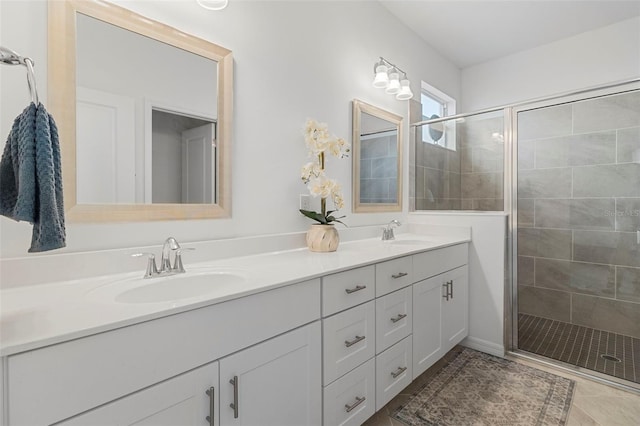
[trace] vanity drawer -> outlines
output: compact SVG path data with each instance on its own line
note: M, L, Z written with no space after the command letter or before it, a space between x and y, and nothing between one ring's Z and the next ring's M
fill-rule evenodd
M320 279L308 281L169 316L10 356L7 361L8 404L9 424L16 425L24 424L29 425L54 423L208 363L224 356L320 318Z
M323 384L327 385L375 355L375 302L371 301L365 304L356 307L322 320L323 326L323 357L324 367Z
M425 252L413 255L413 265L414 283L453 269L468 263L468 244L464 243L440 249Z
M359 268L326 276L322 278L322 312L323 316L328 316L373 299L375 294L375 267L373 265L365 267Z
M328 386L324 388L323 424L327 426L341 426L360 425L375 413L375 362L373 358L368 361Z
M380 353L397 342L408 336L412 331L412 287L408 286L401 290L386 295L376 300L376 354Z
M412 337L407 337L376 357L376 411L381 409L396 395L412 382Z
M407 286L414 282L413 275L412 260L412 256L408 256L380 263L375 266L376 270L376 298Z

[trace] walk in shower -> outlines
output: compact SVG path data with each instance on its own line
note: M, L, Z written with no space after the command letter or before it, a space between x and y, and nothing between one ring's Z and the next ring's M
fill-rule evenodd
M516 351L578 368L600 377L635 387L640 383L640 88L636 82L472 114L464 114L442 121L426 121L412 127L415 146L415 210L481 210L509 212L510 280L512 331L506 346ZM425 142L424 134L434 126L456 140L440 146Z

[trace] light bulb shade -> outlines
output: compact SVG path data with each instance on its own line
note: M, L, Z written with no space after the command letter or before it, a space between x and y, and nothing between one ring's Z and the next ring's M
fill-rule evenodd
M197 3L202 7L206 9L213 10L220 10L224 9L227 5L228 4L228 0L196 0Z
M377 88L386 88L389 83L389 77L387 73L387 67L384 65L378 65L376 68L376 74L373 82L373 86Z
M391 94L395 94L399 92L401 88L399 79L399 75L397 71L396 70L392 70L392 71L389 75L389 83L385 90L386 93Z
M404 79L400 82L401 86L401 87L399 91L396 95L396 99L401 100L407 100L412 99L413 95L413 94L410 88L410 83L408 79Z

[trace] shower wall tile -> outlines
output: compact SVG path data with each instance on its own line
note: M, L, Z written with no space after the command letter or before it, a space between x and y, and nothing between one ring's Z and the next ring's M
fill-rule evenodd
M617 299L636 302L640 302L640 268L628 268L617 266L616 271Z
M519 199L517 205L518 217L518 227L534 227L534 216L535 208L534 210L535 200L533 199Z
M566 322L570 322L571 302L571 294L566 292L527 286L521 286L518 290L518 309L520 313Z
M426 168L425 171L425 198L429 199L432 198L449 198L449 186L448 173L441 170Z
M474 210L473 204L473 200L471 199L463 199L465 198L461 199L461 209L464 210Z
M594 166L577 167L573 169L573 197L640 197L640 163L631 163L625 164Z
M370 158L385 157L389 156L389 141L387 137L380 137L366 140L361 143L361 158Z
M617 231L635 232L640 229L640 198L620 198L616 200L615 218L616 226Z
M573 323L584 326L617 333L637 338L640 338L640 304L631 302L621 301L579 294L572 294L572 317Z
M607 131L609 132L592 133L554 138L536 141L535 146L535 168L544 168L605 164L611 164L616 162L616 131Z
M361 159L360 162L360 178L363 179L371 178L372 177L371 173L372 167L372 159Z
M388 186L387 179L361 179L360 181L361 189L360 187L361 198L369 201L366 202L376 202L371 200L388 198Z
M504 199L472 199L472 210L481 211L504 211Z
M397 200L397 180L396 178L387 179L387 181L389 186L388 188L388 192L389 202L396 202Z
M570 260L572 251L571 242L572 244L572 231L565 230L526 228L518 229L518 255Z
M448 150L448 170L454 173L460 173L461 171L461 154L460 150L452 151L454 150Z
M518 256L517 262L518 272L518 286L534 286L535 282L534 277L535 277L534 272L535 258L526 256Z
M535 168L535 151L536 145L535 141L518 141L518 170L527 170Z
M537 199L535 202L535 226L545 228L585 229L596 230L614 230L615 222L615 217L612 215L615 210L615 199Z
M461 148L461 173L469 173L473 172L473 161L472 157L473 153L473 148Z
M539 139L552 137L563 136L572 134L572 112L571 105L559 105L545 108L522 112L518 113L517 121L518 129L518 140L524 140Z
M463 173L461 178L462 180L462 198L503 198L503 187L504 185L502 173Z
M458 124L457 129L461 136L461 147L464 148L494 143L498 135L502 136L504 132L504 123L502 113L498 116L488 118L484 115L479 117L472 117L468 118L462 123Z
M425 199L425 168L421 166L416 166L416 190L415 195L417 199Z
M574 133L582 133L602 130L617 129L640 126L640 92L634 92L630 93L614 95L575 103L573 106L574 122Z
M596 295L606 297L615 297L615 266L604 265L538 258L535 262L535 286L578 293Z
M461 176L459 173L451 172L449 174L449 197L453 199L461 199Z
M636 233L628 232L577 231L574 231L573 242L573 260L587 262L625 266L640 267L640 246L637 242Z
M424 165L429 168L441 170L448 170L447 163L448 154L446 149L435 145L422 143L425 145L425 156Z
M518 198L570 198L572 186L571 182L572 172L572 168L556 168L558 169L534 170L523 170L518 173Z
M504 143L493 143L477 147L471 148L472 170L474 172L502 172L504 168Z
M620 163L633 162L637 163L640 162L640 127L634 127L636 128L621 129L617 131L617 162Z

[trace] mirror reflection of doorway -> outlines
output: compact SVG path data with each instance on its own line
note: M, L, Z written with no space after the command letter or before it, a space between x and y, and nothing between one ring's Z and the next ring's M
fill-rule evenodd
M192 117L175 112L162 111L154 109L152 113L152 180L151 203L170 203L207 204L216 202L216 149L215 145L216 123L212 121Z

